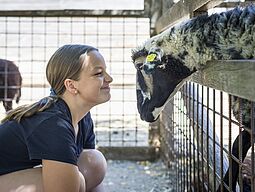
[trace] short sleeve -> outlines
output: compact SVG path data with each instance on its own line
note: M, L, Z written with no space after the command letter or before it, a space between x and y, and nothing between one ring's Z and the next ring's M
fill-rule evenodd
M77 163L76 147L75 142L75 137L73 129L71 125L66 121L57 117L53 117L43 121L32 133L31 133L27 139L27 143L29 155L30 159L45 159L59 161L76 165Z
M95 149L95 139L94 126L93 121L89 112L79 123L79 125L82 131L83 137L83 148L86 149Z

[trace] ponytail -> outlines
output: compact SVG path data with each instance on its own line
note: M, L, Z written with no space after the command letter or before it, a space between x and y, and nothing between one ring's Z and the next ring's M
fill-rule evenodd
M42 99L39 101L29 105L24 105L20 106L15 109L8 111L6 117L4 117L1 121L1 123L3 123L10 120L14 120L18 122L20 122L23 117L29 117L37 113L37 112L41 112L48 108L59 99L58 98L56 95L52 95Z

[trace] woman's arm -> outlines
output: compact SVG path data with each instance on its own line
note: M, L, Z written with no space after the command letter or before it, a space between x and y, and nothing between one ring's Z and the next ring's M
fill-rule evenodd
M53 192L51 191L58 192L71 192L69 191L75 192L79 192L83 191L85 192L85 182L84 178L81 178L81 174L79 174L79 172L78 167L72 164L60 162L59 161L47 160L42 160L42 172L43 182L44 192Z

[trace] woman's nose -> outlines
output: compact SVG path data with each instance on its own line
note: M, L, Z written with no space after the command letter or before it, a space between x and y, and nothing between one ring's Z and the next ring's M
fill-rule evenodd
M107 72L105 76L105 81L106 81L110 83L114 80L113 79Z

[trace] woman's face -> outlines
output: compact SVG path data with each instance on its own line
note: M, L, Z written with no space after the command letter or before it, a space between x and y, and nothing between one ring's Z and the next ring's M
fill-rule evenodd
M97 51L90 51L90 52L81 56L83 61L83 68L81 72L79 80L77 82L77 88L79 95L85 103L94 106L98 104L103 103L109 100L111 96L110 93L110 88L109 84L113 81L112 77L106 72L106 65L103 56Z

